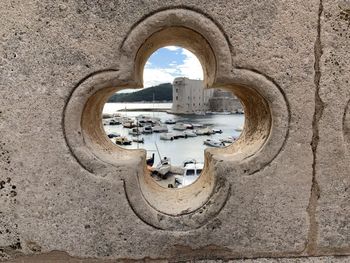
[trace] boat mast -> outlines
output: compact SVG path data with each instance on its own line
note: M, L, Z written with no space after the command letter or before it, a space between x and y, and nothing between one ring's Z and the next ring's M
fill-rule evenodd
M136 128L137 136L137 149L139 149L139 121L137 117L136 116L136 120L137 130Z
M162 159L160 154L156 141L155 144L157 151L160 161L160 163Z
M153 119L154 117L154 108L155 104L154 106L155 100L155 94L153 91Z

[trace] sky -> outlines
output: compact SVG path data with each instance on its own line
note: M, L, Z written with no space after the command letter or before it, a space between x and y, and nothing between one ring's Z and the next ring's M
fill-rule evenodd
M159 49L152 54L145 65L143 78L144 80L144 87L149 87L157 85L162 83L173 82L174 78L179 77L187 77L191 79L203 79L203 72L202 67L199 61L195 55L191 52L187 50L180 47L174 46L167 46Z

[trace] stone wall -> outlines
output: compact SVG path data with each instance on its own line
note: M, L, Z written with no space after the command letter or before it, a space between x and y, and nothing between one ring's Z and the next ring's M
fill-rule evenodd
M209 107L210 111L217 112L242 112L243 108L238 98L231 93L231 92L218 89L216 89L213 94L213 95L209 100Z
M245 1L165 0L161 1L87 0L30 0L26 1L2 0L0 4L1 27L0 72L0 260L19 262L68 262L110 262L132 260L155 261L221 260L255 258L244 262L347 262L349 254L350 187L350 62L350 3L346 0ZM103 133L103 127L99 126L103 104L111 94L120 89L142 85L142 70L149 55L162 45L181 45L196 54L204 68L205 82L208 87L223 87L233 92L245 106L246 119L244 131L238 142L225 149L206 151L206 170L195 184L177 191L156 186L145 174L145 153L141 151L127 151L113 146Z

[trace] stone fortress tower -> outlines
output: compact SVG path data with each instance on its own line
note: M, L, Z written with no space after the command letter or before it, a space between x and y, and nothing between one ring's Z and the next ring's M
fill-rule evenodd
M205 113L209 108L209 101L214 91L211 89L206 91L203 87L203 82L200 80L194 80L183 77L179 77L174 79L173 84L173 103L172 107L171 112L176 113L192 114L195 113Z
M173 84L173 103L171 111L172 113L185 114L203 113L210 112L242 112L242 106L238 98L233 95L232 92L219 89L204 89L203 85L203 81L199 80L194 80L183 77L179 77L174 79Z
M233 95L234 94L230 91L226 91L221 89L215 89L212 95L209 99L209 111L216 112L228 112L237 113L237 112L241 113L243 110L242 105L237 97Z
M344 263L350 261L350 32L350 2L346 0L311 0L307 1L245 0L166 0L160 1L84 0L0 0L0 261L14 263L74 263L151 262L318 263L325 262ZM205 169L197 181L190 186L175 190L158 186L146 172L146 156L143 150L126 150L112 144L106 135L101 124L103 106L108 98L118 90L143 86L143 70L147 59L156 49L170 45L182 46L195 54L203 65L204 81L209 88L224 88L234 93L244 105L245 123L243 133L232 146L205 150Z

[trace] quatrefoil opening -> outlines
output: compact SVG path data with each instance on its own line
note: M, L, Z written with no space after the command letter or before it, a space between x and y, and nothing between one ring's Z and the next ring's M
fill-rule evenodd
M144 19L134 26L120 46L119 54L118 69L102 70L84 79L74 90L66 107L64 123L67 143L76 159L84 168L94 175L110 181L123 180L125 195L131 208L140 219L147 224L158 229L184 231L201 227L218 215L225 205L230 195L231 176L253 175L273 161L283 147L288 135L289 115L288 103L281 89L267 77L255 71L234 67L232 61L232 48L219 27L210 19L202 14L186 9L170 9L158 12ZM179 189L168 189L160 186L146 173L146 152L142 150L128 150L117 147L108 139L104 132L101 119L104 104L113 93L124 88L142 88L143 69L148 58L155 50L168 45L180 46L189 50L197 56L203 66L205 87L210 88L224 88L233 92L242 102L246 117L244 129L238 141L230 146L220 149L206 149L205 154L205 167L200 177L192 185Z

